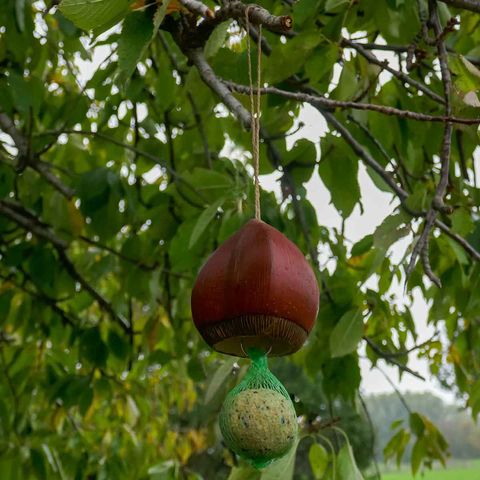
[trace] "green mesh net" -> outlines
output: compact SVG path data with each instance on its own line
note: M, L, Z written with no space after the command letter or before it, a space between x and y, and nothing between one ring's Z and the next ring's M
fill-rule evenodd
M220 414L220 426L226 445L241 457L247 460L256 468L263 468L271 462L287 453L295 441L297 434L297 419L294 407L285 388L281 383L268 369L267 356L264 352L252 348L247 353L253 362L242 381L228 393Z

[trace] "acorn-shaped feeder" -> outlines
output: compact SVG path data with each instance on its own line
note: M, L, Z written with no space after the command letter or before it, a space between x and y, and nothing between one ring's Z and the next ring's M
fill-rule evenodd
M253 347L263 350L273 356L288 355L300 349L314 325L319 305L319 289L314 273L298 247L276 229L262 221L253 219L248 222L213 253L199 273L192 292L192 312L194 323L204 339L214 349L222 353L243 357L247 356L248 349Z
M213 253L200 271L192 291L192 314L194 322L205 341L218 352L243 357L250 356L252 364L244 378L227 396L220 414L220 426L225 442L229 448L259 469L286 453L294 443L297 435L297 422L294 406L287 391L281 383L268 369L267 355L288 355L300 349L314 325L319 305L319 289L314 273L299 249L279 231L260 220L253 219L248 222Z

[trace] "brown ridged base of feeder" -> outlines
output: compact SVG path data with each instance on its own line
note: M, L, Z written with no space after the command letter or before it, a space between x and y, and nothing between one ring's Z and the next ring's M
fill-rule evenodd
M264 315L245 315L215 324L204 326L199 330L205 341L217 351L222 353L240 357L246 357L248 349L254 347L269 352L269 356L279 356L292 354L301 348L307 339L307 333L304 329L293 322L283 318Z

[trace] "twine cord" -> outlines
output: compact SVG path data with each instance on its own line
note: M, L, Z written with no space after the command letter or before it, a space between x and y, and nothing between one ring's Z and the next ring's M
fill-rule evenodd
M260 193L259 172L260 140L260 112L261 96L260 92L261 82L261 66L262 44L262 25L259 24L258 29L257 52L257 69L256 73L257 79L256 102L254 97L251 52L250 27L249 14L251 6L245 9L246 23L246 28L247 50L250 102L251 118L252 152L254 171L255 201L255 219L261 220Z

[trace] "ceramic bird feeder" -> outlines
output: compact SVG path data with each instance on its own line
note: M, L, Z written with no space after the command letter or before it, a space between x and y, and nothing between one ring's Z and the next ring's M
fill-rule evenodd
M319 289L314 273L298 247L276 229L262 221L252 219L213 253L201 270L195 283L192 295L192 313L194 322L205 341L213 348L222 353L243 357L250 348L262 349L270 355L288 355L300 349L314 325L319 305Z

